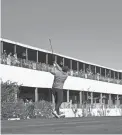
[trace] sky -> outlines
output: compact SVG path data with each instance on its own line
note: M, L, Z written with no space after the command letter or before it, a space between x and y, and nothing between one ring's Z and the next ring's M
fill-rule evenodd
M115 69L122 70L122 0L2 0L1 17L2 21L2 38L4 38L26 44L47 50L51 50L49 44L49 38L51 39L54 51L55 52L85 61Z

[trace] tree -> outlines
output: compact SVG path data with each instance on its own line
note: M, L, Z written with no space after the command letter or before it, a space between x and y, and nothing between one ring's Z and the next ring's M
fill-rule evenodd
M19 93L19 88L20 86L16 83L14 81L14 83L10 81L6 81L6 82L1 81L1 114L2 118L9 118L15 111L17 99L17 93Z

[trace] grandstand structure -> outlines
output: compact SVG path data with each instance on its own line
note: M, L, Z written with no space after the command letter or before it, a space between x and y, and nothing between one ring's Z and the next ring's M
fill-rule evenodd
M16 82L21 85L20 90L20 94L19 92L18 98L27 99L31 99L34 101L38 101L42 99L47 100L54 103L54 99L50 90L52 87L54 76L50 72L53 67L53 57L51 52L38 48L23 44L5 39L1 38L1 47L0 45L1 53L1 57L0 72L1 70L0 77L3 82L8 81ZM58 64L63 63L63 65L68 66L70 70L69 75L64 85L63 92L64 90L64 102L68 102L72 101L72 104L82 104L86 102L91 104L95 103L106 104L122 104L122 71L117 70L106 67L91 63L76 59L66 56L60 54L54 53L54 58Z

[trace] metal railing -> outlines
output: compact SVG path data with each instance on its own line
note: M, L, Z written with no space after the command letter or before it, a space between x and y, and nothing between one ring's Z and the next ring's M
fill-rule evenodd
M11 65L12 66L16 66L20 67L27 68L35 70L43 71L47 72L51 72L51 71L53 68L53 66L43 63L39 62L38 63L34 61L27 60L19 58L15 59L14 57L11 57L11 59L6 58L8 57L4 58L6 57L1 57L0 60L1 64ZM71 76L83 78L88 79L101 81L106 82L118 84L121 84L122 86L122 80L115 79L106 77L99 75L95 74L91 74L87 73L74 70L70 70L69 75Z

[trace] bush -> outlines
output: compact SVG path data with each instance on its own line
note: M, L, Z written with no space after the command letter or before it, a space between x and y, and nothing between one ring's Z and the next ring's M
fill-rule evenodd
M51 118L52 117L52 113L53 107L51 103L47 101L42 100L39 102L35 102L37 103L30 102L26 104L24 102L22 99L18 100L16 98L18 97L14 96L18 93L19 93L19 87L20 87L17 83L13 83L9 81L8 81L4 83L2 81L1 84L1 119L5 119L17 117L16 118L18 117L22 119L24 119L28 117L29 116L30 118L39 117Z
M19 92L19 85L16 84L18 83L13 83L9 81L5 82L6 83L2 82L1 83L1 119L6 119L12 116L16 108L16 101L17 103L16 99L17 100L15 95Z
M43 100L39 101L41 102L36 102L35 105L35 113L36 117L40 117L49 118L53 117L52 114L53 107L51 103L47 101Z

